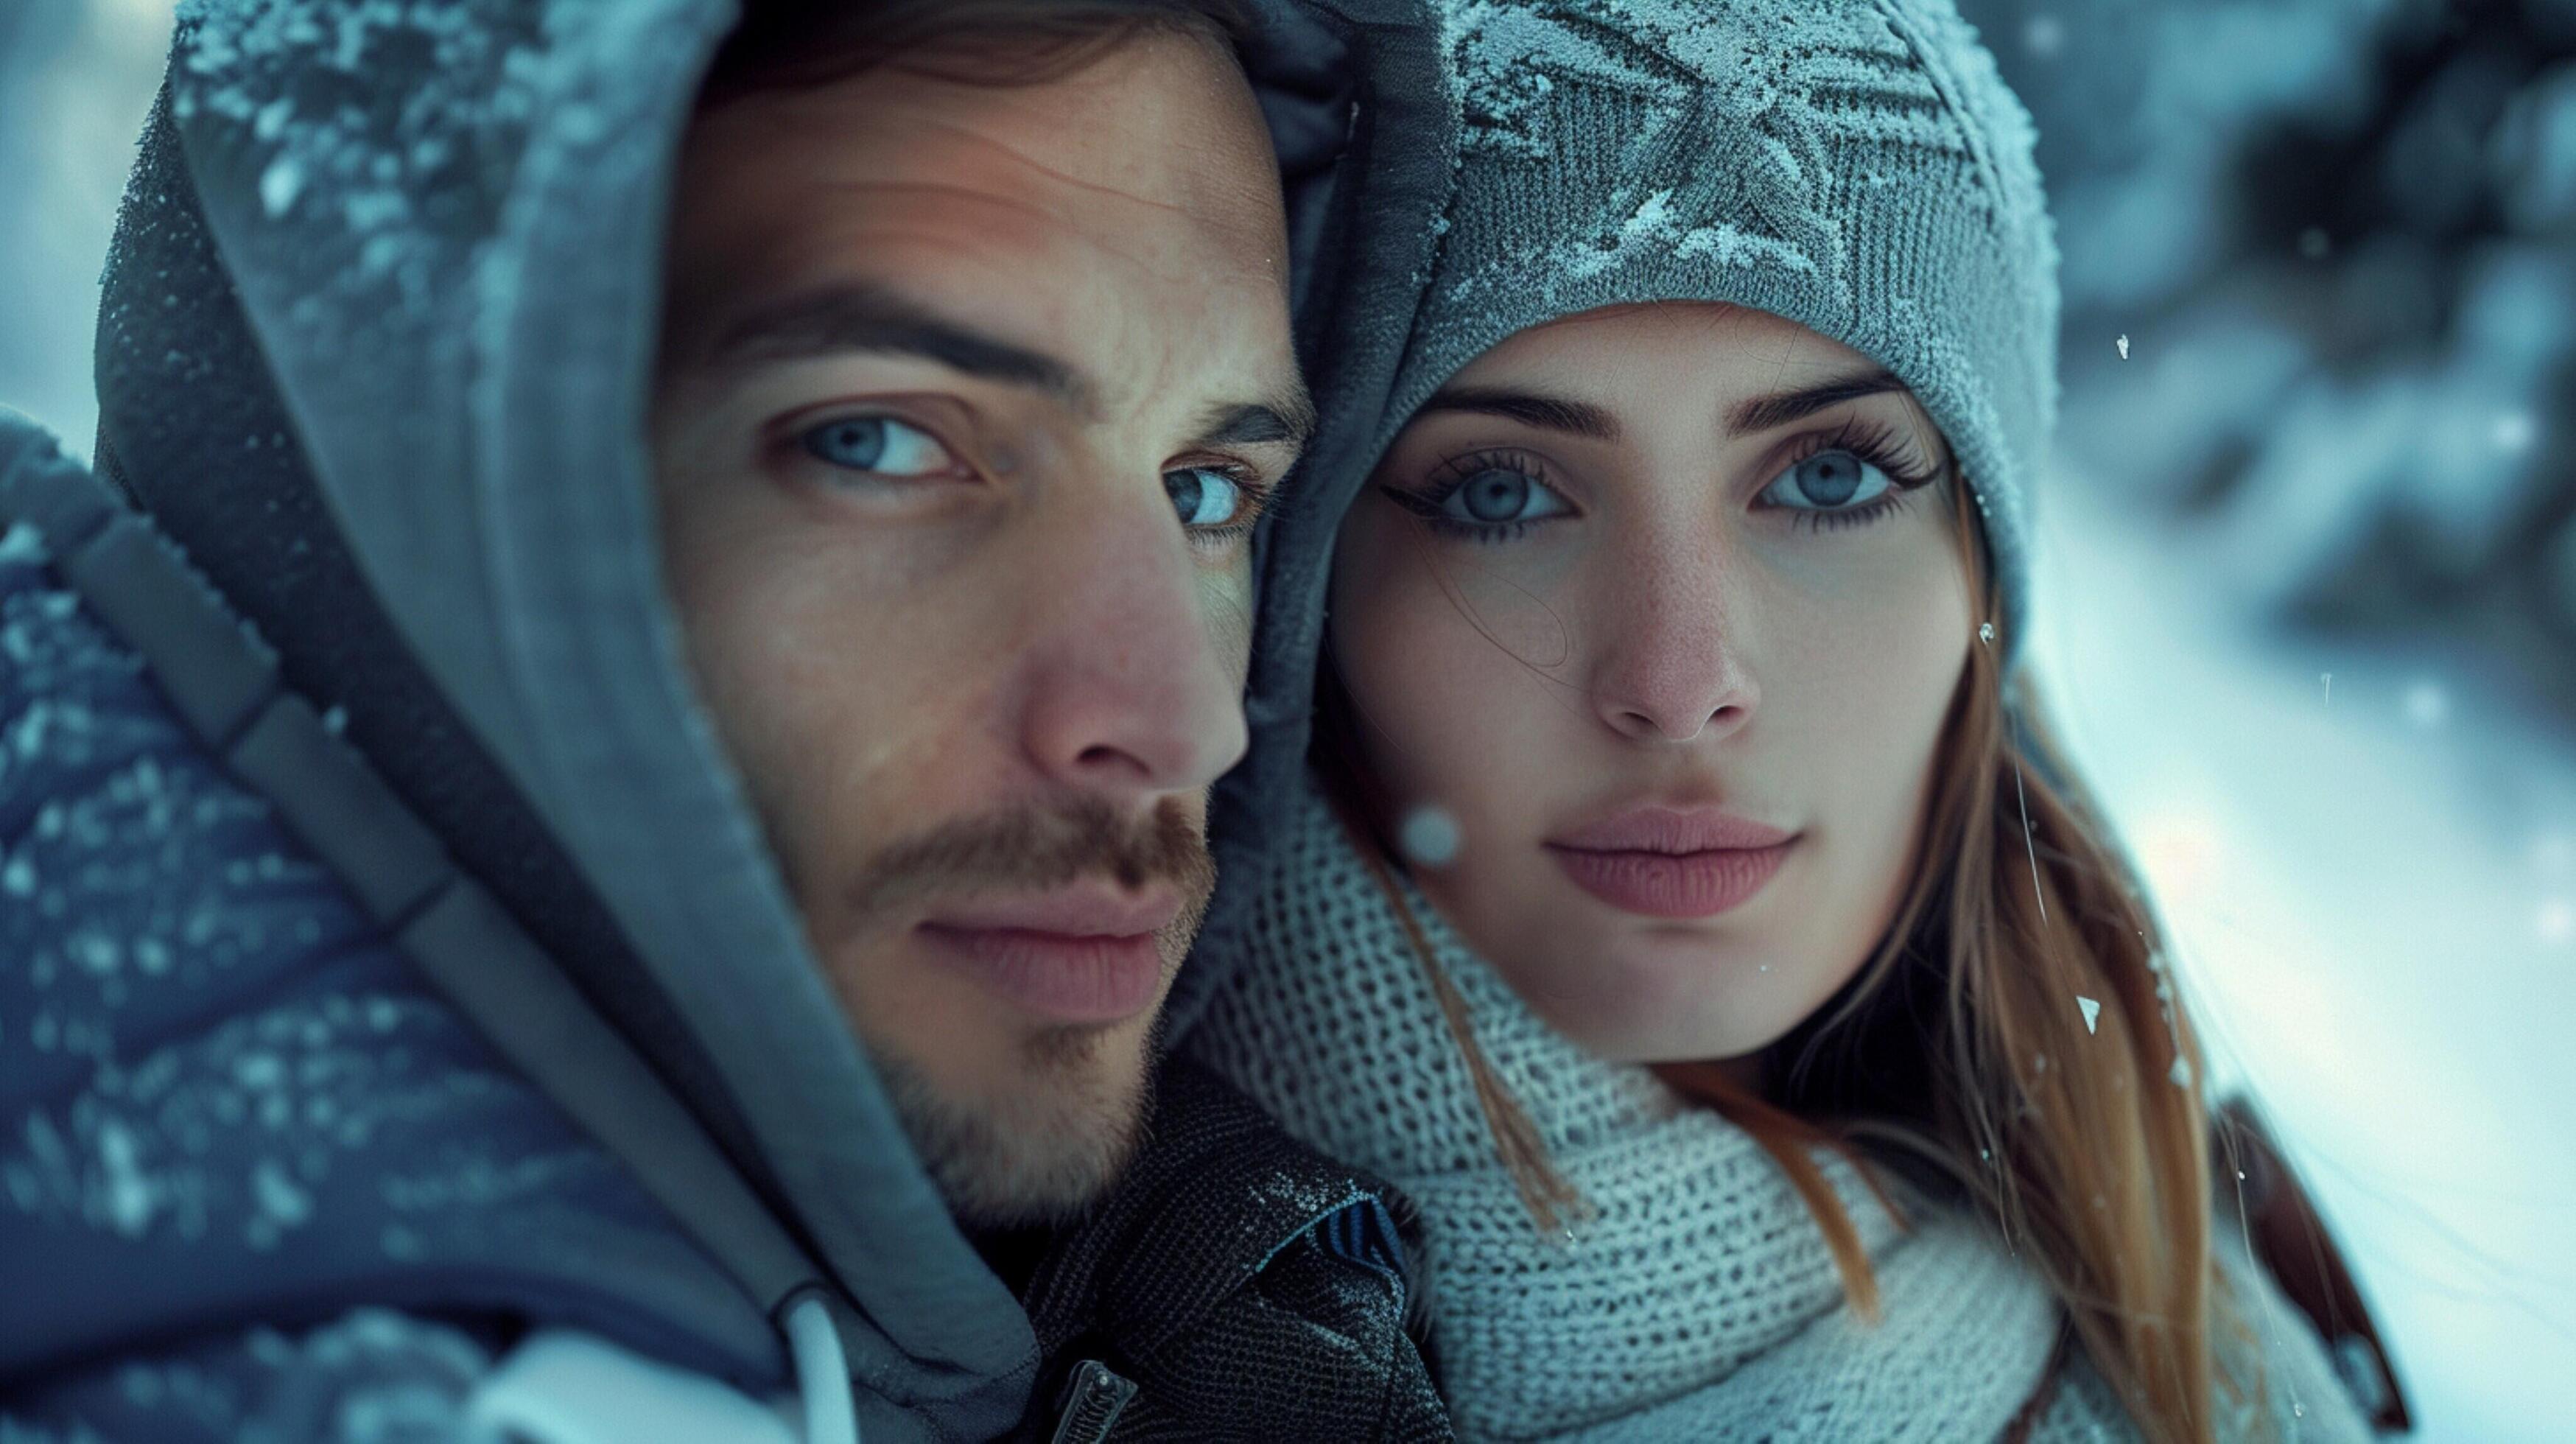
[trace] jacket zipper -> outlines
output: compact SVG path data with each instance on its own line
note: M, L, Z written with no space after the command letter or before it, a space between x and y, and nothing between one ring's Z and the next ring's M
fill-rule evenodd
M1100 1444L1138 1391L1138 1386L1096 1360L1084 1360L1075 1366L1057 1402L1061 1414L1050 1444Z

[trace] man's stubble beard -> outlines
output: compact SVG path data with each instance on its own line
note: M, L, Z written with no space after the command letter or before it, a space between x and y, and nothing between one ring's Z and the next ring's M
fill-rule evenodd
M1141 1144L1153 1101L1148 1068L1158 1046L1159 1016L1139 1046L1124 1045L1113 1028L1058 1028L1032 1033L1016 1050L1019 1068L1003 1087L970 1102L946 1096L890 1046L872 1048L880 1078L916 1153L961 1225L976 1230L1052 1225L1071 1219L1108 1188Z
M1159 1053L1161 1004L1147 1018L1103 1025L1033 1028L1015 1041L1009 1072L964 1098L942 1090L915 1060L921 1041L882 1036L853 1008L858 1029L916 1154L961 1225L978 1230L1056 1224L1074 1217L1108 1188L1143 1141L1152 1106L1150 1067ZM1177 886L1185 902L1181 912L1157 937L1167 991L1203 920L1214 885L1214 864L1196 823L1168 804L1144 825L1122 821L1108 808L1078 805L1057 813L1015 815L952 826L889 850L849 890L862 915L882 913L915 897L976 888L1043 887L1103 875L1129 887L1160 880Z

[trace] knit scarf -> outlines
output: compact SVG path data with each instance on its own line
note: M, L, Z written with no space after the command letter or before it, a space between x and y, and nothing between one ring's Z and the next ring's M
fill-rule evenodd
M1466 999L1482 1051L1539 1130L1550 1158L1590 1206L1553 1237L1534 1224L1498 1154L1467 1070L1400 922L1339 820L1310 786L1278 826L1283 844L1221 995L1181 1046L1239 1085L1305 1142L1390 1180L1420 1208L1431 1355L1460 1436L1469 1439L1994 1439L2040 1384L2059 1326L2049 1291L1970 1215L1894 1185L1902 1226L1840 1156L1818 1154L1877 1272L1884 1318L1871 1325L1849 1309L1820 1227L1777 1165L1745 1131L1676 1095L1643 1067L1599 1062L1537 1018L1406 881L1397 881L1447 975Z

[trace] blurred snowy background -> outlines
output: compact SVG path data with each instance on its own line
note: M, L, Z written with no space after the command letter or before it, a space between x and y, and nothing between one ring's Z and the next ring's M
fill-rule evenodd
M1963 0L2036 116L2066 264L2066 417L2058 475L2045 502L2036 658L2071 743L2149 870L2226 1078L2257 1089L2353 1254L2432 1441L2576 1440L2576 435L2576 0L2103 0L2074 4ZM88 367L96 284L133 138L156 85L172 0L0 0L0 401L37 415L84 455L96 420Z
M2035 657L2075 750L2148 871L2216 1050L2265 1102L2345 1242L2395 1348L2427 1439L2576 1440L2576 818L2576 0L2102 0L2088 5L1962 0L2035 117L2065 261L2061 461L2044 509Z

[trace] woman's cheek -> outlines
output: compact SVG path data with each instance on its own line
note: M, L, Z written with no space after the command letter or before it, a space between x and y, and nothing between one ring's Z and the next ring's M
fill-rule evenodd
M1850 931L1832 950L1861 960L1873 948L1900 898L1920 825L1940 736L1974 639L1963 576L1949 532L1927 526L1880 562L1865 606L1855 609L1831 656L1806 659L1819 680L1830 679L1834 692L1827 735L1833 764L1810 775L1835 779L1833 805L1844 820L1844 861L1835 890L1855 904L1839 911Z
M1435 804L1461 814L1476 811L1472 795L1461 795L1492 760L1482 731L1495 719L1482 655L1493 651L1430 578L1419 573L1379 598L1365 620L1353 623L1370 634L1360 649L1352 697L1369 729L1368 745L1383 777L1405 805Z
M1417 774L1424 761L1438 756L1421 722L1428 700L1421 684L1421 669L1437 662L1432 612L1443 605L1418 568L1405 567L1395 526L1368 523L1356 517L1344 529L1335 563L1328 632L1335 658L1359 724L1360 739L1371 771L1399 797L1414 797L1422 783Z
M1527 880L1513 873L1521 851L1535 857L1535 798L1541 783L1561 770L1566 746L1545 735L1549 720L1563 715L1547 680L1490 635L1491 621L1461 608L1453 565L1429 555L1441 549L1413 536L1346 537L1337 584L1331 637L1358 718L1367 762L1403 809L1436 807L1455 828L1458 850L1447 859L1414 859L1423 886L1470 935L1481 935L1497 884L1506 896L1526 892Z

